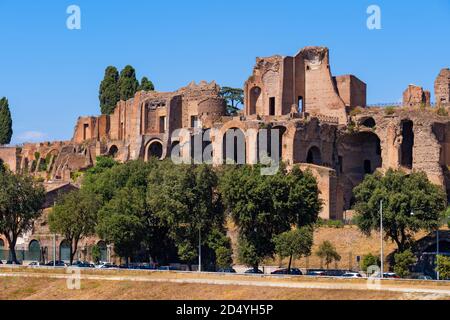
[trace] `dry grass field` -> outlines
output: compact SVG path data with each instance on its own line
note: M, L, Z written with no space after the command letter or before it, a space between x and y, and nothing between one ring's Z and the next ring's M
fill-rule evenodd
M147 300L254 300L373 300L423 300L450 299L450 283L446 283L402 281L386 281L379 290L372 290L367 288L367 279L337 279L301 277L267 277L236 275L206 274L163 272L96 270L90 270L82 271L80 278L80 289L68 290L67 279L70 275L64 269L56 270L21 268L16 269L6 268L0 268L0 300L14 300L18 299L35 300Z

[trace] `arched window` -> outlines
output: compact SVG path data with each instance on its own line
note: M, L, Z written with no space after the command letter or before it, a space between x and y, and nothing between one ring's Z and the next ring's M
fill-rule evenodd
M322 165L322 162L321 153L318 147L314 146L310 148L307 155L307 163L317 165Z
M115 158L117 155L118 151L119 151L117 146L116 145L112 145L109 150L108 152L108 156L113 157Z
M65 240L61 242L60 247L60 259L58 260L65 261L70 261L70 257L71 249L70 243L66 240Z
M413 169L413 158L414 142L415 136L414 138L413 122L409 120L404 120L401 124L402 134L403 138L401 146L401 165L409 169Z
M156 158L157 159L162 160L163 154L163 144L159 141L153 141L148 145L145 159L148 161L149 160L152 158Z
M225 164L246 164L246 142L245 135L243 131L237 128L230 129L224 134L222 142L223 146L223 159Z
M34 261L40 261L41 259L41 249L39 241L35 240L32 240L29 244L29 258L27 259Z
M376 123L375 121L372 117L368 117L370 118L365 119L361 124L366 127L369 128L374 128L376 127Z

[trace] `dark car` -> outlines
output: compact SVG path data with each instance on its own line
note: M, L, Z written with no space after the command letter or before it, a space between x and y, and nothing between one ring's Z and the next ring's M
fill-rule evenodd
M157 269L160 271L177 271L178 269L172 266L161 266Z
M5 264L10 265L21 265L23 264L19 261L12 261L10 260Z
M390 279L399 279L400 277L396 274L392 272L386 272L388 273L383 273L383 278Z
M216 271L219 273L236 273L236 270L230 267L228 268L221 268Z
M95 268L95 265L92 264L87 262L77 261L76 263L72 265L73 267L86 268Z
M303 274L300 269L296 268L291 268L289 272L288 269L280 269L272 272L271 274L276 275L303 275Z
M245 270L245 274L264 274L264 272L259 269L252 269L254 268L250 269L246 271Z
M348 270L326 270L325 272L325 276L332 277L341 277L345 274L349 272Z
M326 274L325 270L308 270L306 275L309 276L325 276Z
M60 267L64 267L67 265L63 262L65 261L56 261L54 264L54 261L51 261L46 264L44 265L47 266L54 267L52 266Z

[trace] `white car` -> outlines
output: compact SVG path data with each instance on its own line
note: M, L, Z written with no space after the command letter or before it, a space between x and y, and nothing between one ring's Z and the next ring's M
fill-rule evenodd
M349 278L362 278L361 274L354 272L347 272L349 273L345 273L342 277Z

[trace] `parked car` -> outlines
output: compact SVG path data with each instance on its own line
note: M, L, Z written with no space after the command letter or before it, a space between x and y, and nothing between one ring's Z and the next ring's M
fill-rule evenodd
M272 272L271 274L276 275L303 275L303 274L300 269L296 268L291 268L289 272L288 269L280 269Z
M44 264L42 264L39 262L34 261L34 262L29 263L28 266L31 267L39 267L43 265Z
M228 268L221 268L216 271L219 273L236 273L236 270L234 268L230 267Z
M341 277L345 274L349 272L348 270L326 270L324 275L330 277Z
M309 276L314 276L316 277L321 276L325 276L326 274L324 270L308 270L306 275Z
M177 271L178 269L172 266L161 266L157 269L160 271Z
M110 263L102 263L104 264L100 264L96 266L95 267L95 268L102 269L110 269L117 268L119 267L115 265Z
M386 272L388 273L383 273L383 277L389 279L398 279L400 278L396 273L390 272Z
M259 269L255 269L253 268L251 269L250 269L246 271L245 270L245 274L264 274L264 272Z
M5 263L8 265L21 265L23 264L19 261L12 261L10 260Z
M56 261L55 265L54 262L55 261L50 261L44 266L48 266L53 267L53 266L58 267L65 267L67 266L65 262L63 261Z
M426 280L431 281L429 280L434 280L431 276L425 275L421 274L423 275L416 275L414 278L414 279L419 280Z
M362 278L362 275L358 273L354 272L348 272L344 274L343 273L342 277L347 278Z
M95 265L92 264L87 262L77 261L76 263L72 265L73 267L86 268L95 268Z

